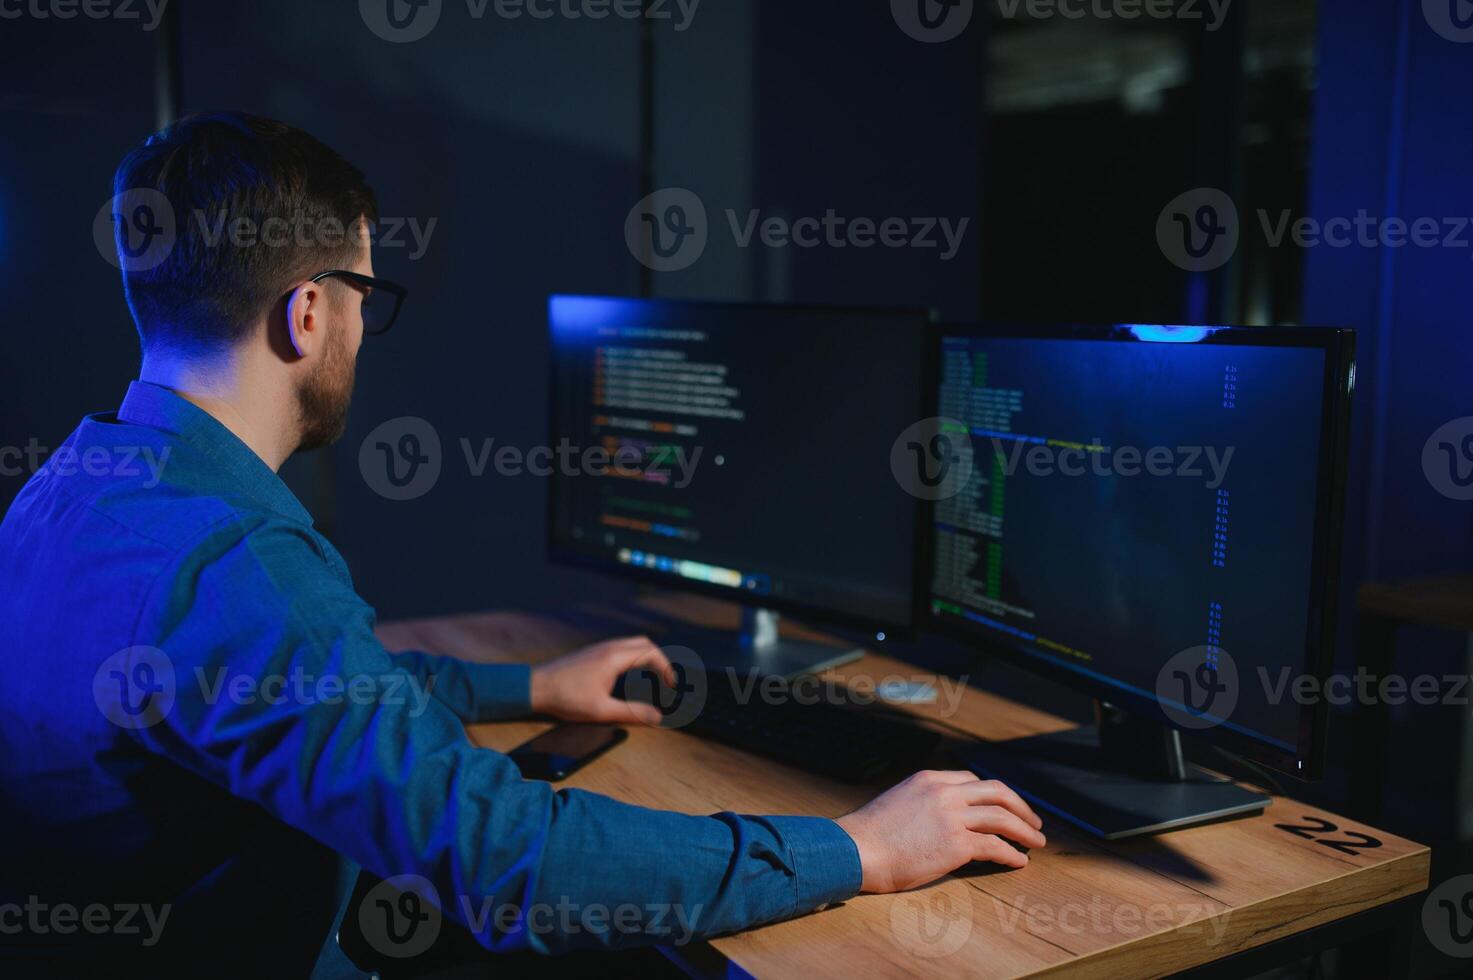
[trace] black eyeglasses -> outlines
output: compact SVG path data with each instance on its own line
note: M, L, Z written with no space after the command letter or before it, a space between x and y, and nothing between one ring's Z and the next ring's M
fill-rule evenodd
M347 280L359 288L364 294L362 309L365 335L376 336L388 332L397 318L408 292L407 288L391 281L344 270L329 270L312 277L310 281L316 283L335 277Z

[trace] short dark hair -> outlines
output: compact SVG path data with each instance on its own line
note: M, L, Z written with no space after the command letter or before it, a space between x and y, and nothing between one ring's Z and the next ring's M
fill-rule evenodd
M351 262L367 239L351 233L360 216L372 223L378 218L376 197L359 170L309 134L281 122L237 112L216 112L185 117L150 137L122 160L114 179L114 202L131 193L158 191L171 207L175 240L161 260L134 267L123 261L124 292L145 348L159 341L172 346L211 347L234 343L296 281ZM116 234L128 234L121 221Z

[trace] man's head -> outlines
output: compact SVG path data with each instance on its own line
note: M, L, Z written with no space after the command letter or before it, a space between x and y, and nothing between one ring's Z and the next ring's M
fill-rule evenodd
M368 227L378 218L376 201L361 172L308 134L279 122L232 112L188 116L148 139L121 162L113 184L116 196L146 188L163 194L173 211L176 240L162 260L145 268L124 267L124 288L146 355L209 362L254 347L283 372L295 395L302 450L324 445L339 436L345 426L363 328L361 305L367 289L343 277L313 278L330 269L372 275Z

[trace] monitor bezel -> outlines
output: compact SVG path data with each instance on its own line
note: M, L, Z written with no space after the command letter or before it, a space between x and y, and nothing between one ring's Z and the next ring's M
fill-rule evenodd
M1345 487L1349 452L1350 415L1354 384L1355 334L1350 329L1323 327L1177 326L1140 324L1032 324L1016 322L974 324L938 323L932 325L926 373L930 379L930 414L940 413L940 366L944 338L1055 339L1118 343L1186 342L1223 345L1312 349L1325 352L1309 602L1303 668L1323 689L1334 663L1339 594ZM925 596L920 614L921 629L945 636L1079 691L1205 741L1271 769L1307 781L1324 777L1330 707L1324 698L1300 707L1296 748L1291 754L1272 742L1220 725L1205 729L1186 728L1174 722L1153 698L1105 685L1040 658L1001 637L989 637L931 610L933 570L928 556L923 575ZM929 556L932 545L934 504L927 507L923 538ZM1161 331L1160 339L1144 339L1133 327ZM1199 340L1183 341L1191 332L1208 330Z
M690 580L579 551L556 540L556 495L559 478L555 471L549 478L546 499L546 551L549 561L562 566L597 572L643 584L771 610L810 622L883 635L890 639L915 640L920 634L920 620L929 595L928 513L921 498L914 499L910 512L912 534L910 592L907 620L896 621L775 596L759 596L733 588ZM549 446L555 443L554 422L557 410L557 371L552 324L552 306L558 299L584 299L681 307L691 309L739 309L839 315L881 316L915 320L921 349L921 382L915 392L916 420L926 418L933 364L930 350L935 312L920 308L702 300L696 299L557 293L549 295L547 308L548 376L546 431Z

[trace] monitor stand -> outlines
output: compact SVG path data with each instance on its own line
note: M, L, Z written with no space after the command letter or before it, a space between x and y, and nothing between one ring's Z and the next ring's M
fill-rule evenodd
M774 676L789 680L856 660L864 654L862 650L779 636L779 614L771 609L743 606L741 628L735 636L728 630L696 630L684 627L672 628L666 642L687 647L698 655L707 674L729 670L742 674L756 673L761 676Z
M1097 724L1057 733L999 742L972 742L956 751L964 765L984 777L1004 782L1035 806L1102 838L1112 840L1188 826L1230 816L1255 813L1269 805L1270 797L1243 788L1184 761L1179 732L1104 703L1096 702Z

